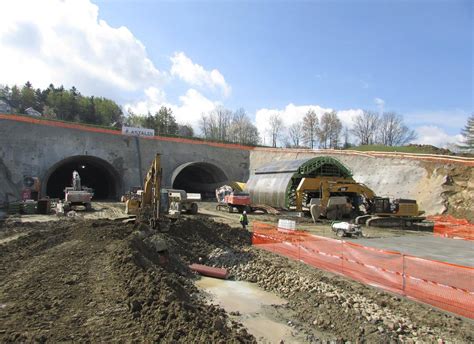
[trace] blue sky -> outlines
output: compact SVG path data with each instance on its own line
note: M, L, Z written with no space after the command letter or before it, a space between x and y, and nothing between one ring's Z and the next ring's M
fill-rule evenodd
M145 45L152 59L159 66L169 63L167 57L175 51L185 50L187 55L205 66L216 66L233 88L233 94L226 103L231 107L241 106L252 112L264 106L282 107L289 103L314 104L335 108L374 107L373 98L378 97L384 99L387 107L403 112L415 111L461 109L470 111L472 107L472 1L376 1L242 2L152 2L98 1L102 17L114 26L126 25Z
M101 92L136 111L153 110L160 104L173 105L180 119L195 123L200 111L220 103L232 109L244 107L262 131L269 115L277 110L287 119L287 125L300 118L307 107L315 107L322 112L328 109L339 110L345 124L350 125L351 118L361 109L394 110L404 115L407 123L418 132L420 142L441 145L454 140L473 109L473 1L466 1L258 1L166 1L93 1L81 0L73 11L52 9L48 15L64 18L64 13L83 13L75 24L58 19L56 27L64 26L56 35L61 38L65 32L71 32L69 41L87 41L94 47L94 39L103 46L110 47L112 59L105 60L106 55L96 56L97 50L85 51L93 56L84 60L113 64L112 77L134 80L134 85L126 85L124 79L117 82L117 91L111 91L110 81L94 82L92 75L82 73L77 63L62 83L73 83L86 92ZM124 27L145 49L134 55L134 45L119 27ZM36 29L45 36L50 32L40 26L45 23L38 21ZM51 79L58 78L59 72L51 71ZM63 55L77 48L62 50ZM56 0L48 0L52 7ZM106 21L106 30L100 23ZM142 76L135 81L136 73ZM145 67L137 67L141 62Z

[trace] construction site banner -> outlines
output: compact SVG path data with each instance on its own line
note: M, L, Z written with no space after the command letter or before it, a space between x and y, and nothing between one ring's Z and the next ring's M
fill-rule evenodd
M312 266L349 277L360 282L399 294L469 318L474 319L474 268L430 260L403 254L399 252L383 250L364 246L351 242L312 235L302 231L283 231L272 225L253 222L253 229L252 244L258 247L305 263Z

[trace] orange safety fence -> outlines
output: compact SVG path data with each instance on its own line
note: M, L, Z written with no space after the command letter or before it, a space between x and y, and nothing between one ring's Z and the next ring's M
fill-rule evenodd
M430 260L403 254L399 252L384 250L365 246L351 242L312 235L307 232L299 231L283 231L272 225L255 222L253 226L252 244L258 247L305 263L312 266L349 277L366 284L382 288L469 318L474 319L474 268Z
M439 215L435 216L429 216L428 219L434 223L433 233L438 236L457 239L474 240L474 224L470 223L465 219L459 219L454 217L450 215Z

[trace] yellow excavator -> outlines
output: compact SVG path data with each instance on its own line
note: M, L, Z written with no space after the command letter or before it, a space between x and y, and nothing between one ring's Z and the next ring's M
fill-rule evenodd
M358 209L361 198L366 199L373 199L376 195L370 188L363 184L355 182L352 178L336 178L329 176L322 176L314 178L302 178L296 190L296 210L302 212L304 204L310 211L313 218L322 216L331 219L338 219L349 216L353 209Z
M391 200L386 197L376 197L370 200L369 208L367 214L359 216L355 218L355 224L364 224L368 226L383 227L411 227L424 221L427 218L423 216L424 212L419 210L416 200L408 199L397 199Z
M355 224L364 224L368 226L387 227L410 227L415 223L421 222L426 218L421 215L425 212L419 211L416 200L404 199L396 199L392 201L389 198L377 197L374 191L362 183L358 183L351 178L339 178L319 176L315 178L302 178L296 190L296 211L309 210L314 221L322 217L332 220L340 220L344 218L350 218L355 219Z
M145 177L143 190L140 189L141 197L133 197L126 200L125 204L127 213L137 215L136 222L148 225L152 229L164 232L169 230L171 220L176 220L180 215L179 207L172 206L176 201L173 196L169 194L167 190L161 187L162 178L161 159L160 154L156 154L155 158L152 163ZM176 211L173 209L179 209Z

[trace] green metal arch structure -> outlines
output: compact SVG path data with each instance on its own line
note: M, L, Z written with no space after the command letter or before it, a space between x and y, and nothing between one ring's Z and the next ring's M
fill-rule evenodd
M330 176L346 178L352 178L352 171L338 160L335 158L327 156L321 156L312 158L295 160L276 161L255 170L251 175L246 185L246 190L250 195L253 203L270 205L274 207L289 209L293 204L295 191L301 179L307 177Z
M298 174L305 177L308 176L338 176L347 178L352 177L352 171L344 165L338 160L332 157L324 156L312 158L301 165L298 169Z

